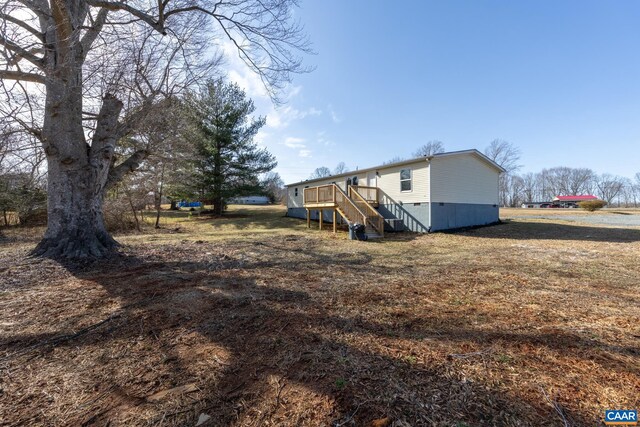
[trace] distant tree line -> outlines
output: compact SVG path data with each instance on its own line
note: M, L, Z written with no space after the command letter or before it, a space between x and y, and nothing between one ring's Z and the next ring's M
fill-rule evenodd
M315 169L310 175L308 179L317 179L341 174L346 173L350 171L349 167L343 162L339 162L333 170L333 171L326 166L322 166Z
M607 173L599 174L588 168L575 168L560 166L541 170L537 173L513 174L505 174L500 186L500 196L503 206L516 207L531 201L549 201L559 195L576 195L591 194L606 202L609 207L638 207L640 203L640 172L635 174L633 179Z
M536 173L517 173L521 169L520 160L521 150L510 142L496 138L483 150L486 156L504 168L506 172L500 175L499 186L499 198L501 206L517 207L526 202L537 202L550 201L558 195L578 195L591 194L606 202L608 206L619 207L638 207L640 203L640 172L636 173L633 179L615 175L609 173L599 174L588 168L577 168L562 166L548 168ZM430 156L445 152L445 144L437 140L432 140L418 148L412 153L412 157ZM406 160L405 157L395 156L382 164L389 164ZM317 168L313 176L331 171L327 168Z

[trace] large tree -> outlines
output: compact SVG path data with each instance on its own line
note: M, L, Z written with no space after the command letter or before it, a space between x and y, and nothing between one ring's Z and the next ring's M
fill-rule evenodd
M259 179L261 175L270 171L277 165L275 159L266 149L258 147L254 138L265 122L265 118L261 117L255 118L251 116L255 110L253 102L237 84L217 80L208 82L204 89L189 103L195 124L195 131L193 138L197 141L198 153L194 177L202 198L211 200L215 214L222 215L227 200L232 197L247 195L261 191Z
M506 172L500 174L499 183L499 190L500 204L507 207L509 195L511 191L510 186L512 182L511 177L522 166L518 164L520 157L520 150L510 142L498 139L494 139L486 148L484 154L496 163L504 168Z
M0 5L0 78L3 94L0 104L0 111L39 140L46 155L48 175L48 229L33 254L52 257L77 258L105 256L118 245L105 229L102 208L105 191L128 172L137 168L150 151L144 146L119 159L115 155L117 144L144 122L159 100L198 82L202 75L209 74L211 64L202 62L212 39L229 40L245 63L259 75L274 97L295 72L304 71L295 52L309 50L303 32L290 15L296 0L240 0L229 2L202 0L4 0Z

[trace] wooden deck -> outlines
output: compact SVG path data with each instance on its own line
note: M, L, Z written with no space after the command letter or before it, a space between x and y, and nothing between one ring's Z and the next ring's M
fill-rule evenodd
M349 186L347 194L335 183L321 186L305 188L303 194L303 205L306 209L307 224L310 228L310 210L314 209L319 211L319 218L323 218L323 210L328 209L332 210L333 231L337 233L337 218L338 214L349 223L359 223L374 230L382 237L384 233L384 219L375 208L379 206L379 192L377 187L359 186ZM321 230L323 221L319 220L319 227Z

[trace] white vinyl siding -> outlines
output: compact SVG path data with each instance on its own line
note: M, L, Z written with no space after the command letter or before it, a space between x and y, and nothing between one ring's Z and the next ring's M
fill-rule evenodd
M407 165L391 167L386 168L383 166L376 170L368 172L376 174L376 182L379 189L381 190L383 199L379 202L386 204L402 202L405 203L423 203L429 201L429 165L426 160L417 160L416 162ZM345 176L337 177L328 177L325 179L309 182L304 182L294 185L288 187L288 201L287 206L291 208L298 207L303 207L303 190L305 186L314 187L329 184L334 182L345 192L347 179L353 179L354 175L358 177L359 185L367 186L367 172L362 172L358 171L354 171ZM400 175L401 169L411 169L411 191L401 192ZM298 197L294 197L294 188L298 188Z
M298 186L294 186L288 187L287 192L287 208L296 208L303 207L303 190L304 186L296 185ZM297 197L295 190L297 187Z
M366 181L366 174L361 174L355 171L354 173L344 177L329 177L320 180L309 182L304 182L294 185L288 187L288 196L287 208L303 207L303 196L305 187L311 188L330 184L334 182L344 191L346 191L346 182L347 178L352 178L356 175L363 186ZM298 188L298 196L295 198L295 188Z
M402 202L405 203L421 203L429 201L429 165L426 160L420 160L412 164L387 168L382 167L378 169L377 186L381 190L383 198L380 202L386 204ZM404 169L411 169L411 191L401 191L400 171Z
M433 158L431 162L431 196L434 203L498 204L498 187L499 171L475 155L466 154L438 157Z

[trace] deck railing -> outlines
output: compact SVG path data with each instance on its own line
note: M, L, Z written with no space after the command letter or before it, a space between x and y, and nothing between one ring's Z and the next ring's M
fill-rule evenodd
M354 189L363 199L370 203L379 204L378 191L378 187L366 186L351 186L350 188Z
M347 220L356 223L360 223L366 226L367 217L365 213L354 203L341 188L334 184L335 190L335 202L337 207L341 212L342 215L346 217Z
M303 199L303 204L316 203L336 203L335 198L335 184L329 184L321 186L308 188L304 188Z
M365 216L365 224L370 223L382 237L384 234L384 218L376 209L372 207L369 201L362 196L357 187L351 186L349 188L349 197Z
M376 187L353 186L349 186L348 194L335 184L328 184L315 187L305 188L303 194L303 200L304 206L312 205L316 205L321 208L324 205L334 205L348 221L373 226L382 236L384 233L384 218L370 204L378 202L378 192Z

